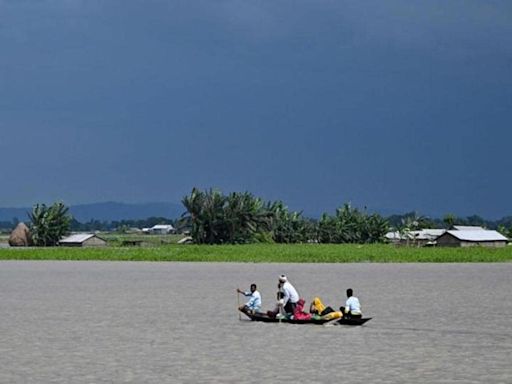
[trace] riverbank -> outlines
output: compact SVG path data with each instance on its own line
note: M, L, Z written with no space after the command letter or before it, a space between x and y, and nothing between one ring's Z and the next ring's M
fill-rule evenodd
M494 248L475 247L471 248L420 248L400 247L384 244L358 245L350 244L277 244L225 245L210 246L204 245L172 245L153 247L67 248L63 247L45 248L10 248L0 249L0 260L99 260L122 261L176 261L199 262L230 262L303 263L307 262L320 263L344 263L365 262L394 263L427 262L437 263L448 262L512 262L512 247Z

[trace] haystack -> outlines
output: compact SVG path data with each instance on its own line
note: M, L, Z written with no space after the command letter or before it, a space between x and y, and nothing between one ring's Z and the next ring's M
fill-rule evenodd
M32 246L33 242L31 234L29 228L21 221L12 232L10 236L8 241L10 246L14 247L17 246Z

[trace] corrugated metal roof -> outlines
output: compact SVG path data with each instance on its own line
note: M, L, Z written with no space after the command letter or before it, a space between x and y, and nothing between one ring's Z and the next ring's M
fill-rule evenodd
M154 225L151 229L155 230L156 229L162 229L166 230L169 229L173 229L175 228L171 225Z
M462 231L471 230L484 230L486 229L480 226L468 226L454 225L453 228L453 230L458 230Z
M441 235L447 231L444 229L424 229L417 231L413 231L415 238L419 240L433 240Z
M94 234L88 234L85 233L81 234L74 234L67 237L61 240L60 239L60 243L81 243L95 236Z
M390 240L399 240L401 237L399 232L397 231L393 232L387 232L384 237Z
M443 229L423 229L421 230L410 231L401 235L398 231L394 232L390 232L386 233L385 237L390 240L433 240L443 234L447 230Z
M504 236L498 232L493 230L476 230L473 229L469 230L451 230L447 232L458 239L464 241L476 241L474 242L483 241L508 241L508 239Z

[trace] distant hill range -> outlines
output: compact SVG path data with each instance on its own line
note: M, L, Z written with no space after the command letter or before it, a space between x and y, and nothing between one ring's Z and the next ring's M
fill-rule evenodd
M70 206L70 211L74 218L80 222L84 223L92 220L107 221L132 220L145 219L151 217L163 217L171 219L179 218L185 209L182 204L174 203L150 203L130 204L114 202L105 202L103 203L95 203ZM16 218L20 221L28 221L28 217L27 213L31 211L31 208L0 208L0 221L11 221Z

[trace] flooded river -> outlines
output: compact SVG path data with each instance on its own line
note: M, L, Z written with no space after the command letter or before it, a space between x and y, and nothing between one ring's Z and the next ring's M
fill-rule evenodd
M2 261L0 268L0 383L40 384L45 383L273 383L284 382L307 383L335 382L349 383L512 383L512 264L275 264L96 262ZM363 327L295 325L254 323L239 319L235 288L248 288L251 282L258 283L265 308L273 308L278 274L285 273L309 304L314 295L320 296L326 304L338 307L345 299L345 289L351 287L362 303L364 315L374 318Z

